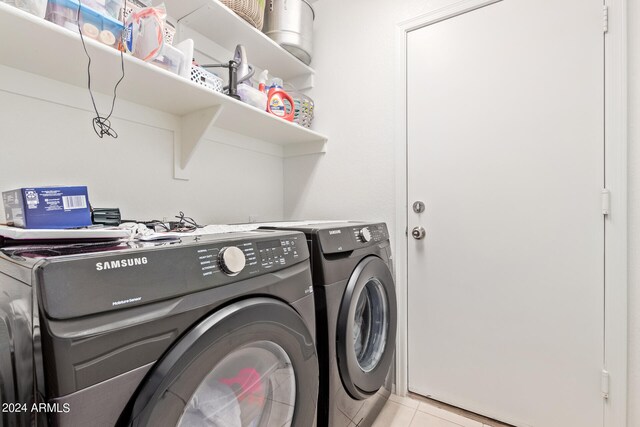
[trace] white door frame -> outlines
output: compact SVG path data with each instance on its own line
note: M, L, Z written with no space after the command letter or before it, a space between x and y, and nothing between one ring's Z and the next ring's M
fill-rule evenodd
M604 427L625 427L627 420L627 219L627 0L603 0L608 14L608 29L605 39L605 184L611 194L609 215L605 219L605 316L604 369L609 372L609 397L604 403ZM395 236L396 278L398 310L398 328L396 354L396 393L404 397L408 391L408 280L408 255L407 142L407 88L406 47L407 33L431 24L504 0L461 0L399 23L396 27L395 54L396 65L394 82L396 89L395 143L396 149L396 219Z

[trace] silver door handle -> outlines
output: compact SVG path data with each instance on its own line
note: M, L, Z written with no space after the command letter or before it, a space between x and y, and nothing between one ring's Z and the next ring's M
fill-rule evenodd
M426 232L424 228L420 226L417 226L413 228L411 233L413 238L417 240L423 239L426 235Z

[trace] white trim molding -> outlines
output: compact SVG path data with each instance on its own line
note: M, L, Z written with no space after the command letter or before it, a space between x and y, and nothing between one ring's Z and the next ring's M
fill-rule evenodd
M611 193L611 210L605 221L605 363L604 367L610 374L609 398L605 400L603 426L608 427L625 427L627 423L627 230L627 16L627 0L604 0L608 10L608 31L605 35L605 115L605 186ZM396 243L395 247L398 312L398 328L396 353L395 392L403 397L408 391L408 326L407 301L408 291L407 270L408 220L407 177L407 144L406 119L407 115L406 40L409 32L497 2L502 0L462 0L399 23L396 27L394 84L396 88L395 142L396 152Z

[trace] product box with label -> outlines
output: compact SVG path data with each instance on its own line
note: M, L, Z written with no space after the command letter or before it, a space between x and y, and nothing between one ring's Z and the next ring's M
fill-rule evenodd
M92 224L87 188L86 186L62 186L54 187L23 188L2 193L7 225L30 229L61 229L88 226Z

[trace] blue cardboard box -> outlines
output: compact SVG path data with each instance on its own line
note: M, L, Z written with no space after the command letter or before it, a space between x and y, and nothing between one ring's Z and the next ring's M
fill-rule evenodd
M87 226L92 225L87 186L61 186L59 187L48 187L24 188L8 191L2 193L7 225L29 229L61 229Z

